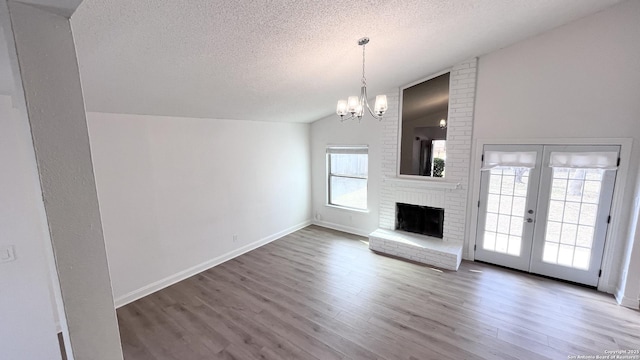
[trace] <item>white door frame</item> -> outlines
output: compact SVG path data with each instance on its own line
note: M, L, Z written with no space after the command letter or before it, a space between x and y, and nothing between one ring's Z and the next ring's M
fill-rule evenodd
M534 223L524 223L522 227L520 254L517 256L510 254L492 250L485 250L484 245L485 241L484 234L479 230L486 231L486 218L488 211L491 170L481 171L480 178L480 184L481 188L480 192L481 198L478 208L477 229L474 249L475 249L474 255L483 261L524 271L530 271L530 266L534 237ZM539 185L542 171L543 149L543 145L488 145L483 148L485 152L489 151L512 152L536 152L535 166L529 169L527 186L526 203L522 210L521 216L523 220L528 217L534 217L538 214L533 215L527 214L528 208L537 212L537 204L539 197ZM487 180L483 182L482 176ZM485 210L480 213L480 209Z
M626 240L623 232L627 229L622 227L626 220L623 210L624 196L631 157L631 150L633 143L633 138L560 138L504 139L487 139L475 139L472 151L470 174L470 195L468 199L467 210L470 215L469 222L466 232L464 248L467 250L465 259L474 261L474 249L478 219L478 209L477 205L480 195L480 169L482 165L481 157L484 145L619 145L621 161L616 178L611 210L612 221L606 237L602 265L602 274L598 287L599 291L610 293L614 293L617 282L615 264L613 257L617 247Z
M543 259L547 231L549 208L552 198L554 173L555 169L549 166L549 160L552 152L591 152L610 151L619 154L620 147L616 145L590 145L586 146L578 145L561 146L553 145L545 145L542 162L541 183L541 190L538 202L537 220L535 224L535 235L533 243L532 255L529 272L563 279L596 287L600 280L599 272L602 262L604 246L606 242L606 234L610 226L607 220L611 213L611 204L617 170L602 171L602 175L600 191L591 249L590 250L590 261L588 269L578 269L571 266L565 266L548 262Z

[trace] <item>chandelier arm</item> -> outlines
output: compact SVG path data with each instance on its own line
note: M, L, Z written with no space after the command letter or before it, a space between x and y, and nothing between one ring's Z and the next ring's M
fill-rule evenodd
M368 102L368 96L366 86L363 86L361 92L361 97L363 100L364 104L369 112L371 114L370 115L379 120L383 118L382 117L381 115L377 115L371 108Z
M354 113L350 113L350 115L348 116L341 116L341 122L352 120L357 118L357 117Z

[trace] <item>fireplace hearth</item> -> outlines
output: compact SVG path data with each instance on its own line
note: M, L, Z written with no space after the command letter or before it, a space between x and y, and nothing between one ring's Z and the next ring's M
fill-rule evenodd
M396 230L404 231L428 236L443 239L444 209L432 207L400 203L396 203Z

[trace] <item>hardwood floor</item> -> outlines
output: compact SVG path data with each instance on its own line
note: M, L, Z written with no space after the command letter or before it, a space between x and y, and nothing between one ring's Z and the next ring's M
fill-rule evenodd
M564 283L478 263L463 262L458 272L443 271L375 254L368 250L365 238L311 226L130 304L117 310L125 359L462 359L567 359L569 355L594 355L617 349L640 349L640 312L618 306L612 296Z

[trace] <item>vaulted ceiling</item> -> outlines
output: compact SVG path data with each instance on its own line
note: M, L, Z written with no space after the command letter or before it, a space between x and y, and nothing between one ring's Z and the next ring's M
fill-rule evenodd
M76 10L83 0L11 0L9 1L19 2L31 5L45 9L49 11L68 18Z
M89 111L213 118L297 122L310 122L333 113L337 99L358 93L361 74L361 49L356 42L361 36L368 36L372 39L367 48L367 76L370 95L401 86L442 70L464 59L484 54L608 7L621 0L367 0L255 0L245 1L197 0L166 1L152 0L84 0L71 18L77 49L86 103Z
M7 41L5 27L9 28L8 18L0 16L2 23L0 23L0 95L12 95L15 89L14 88L12 68L9 53L8 44L13 42ZM24 3L41 8L65 17L70 17L83 0L12 0L12 1ZM5 11L4 7L0 6L0 12Z

